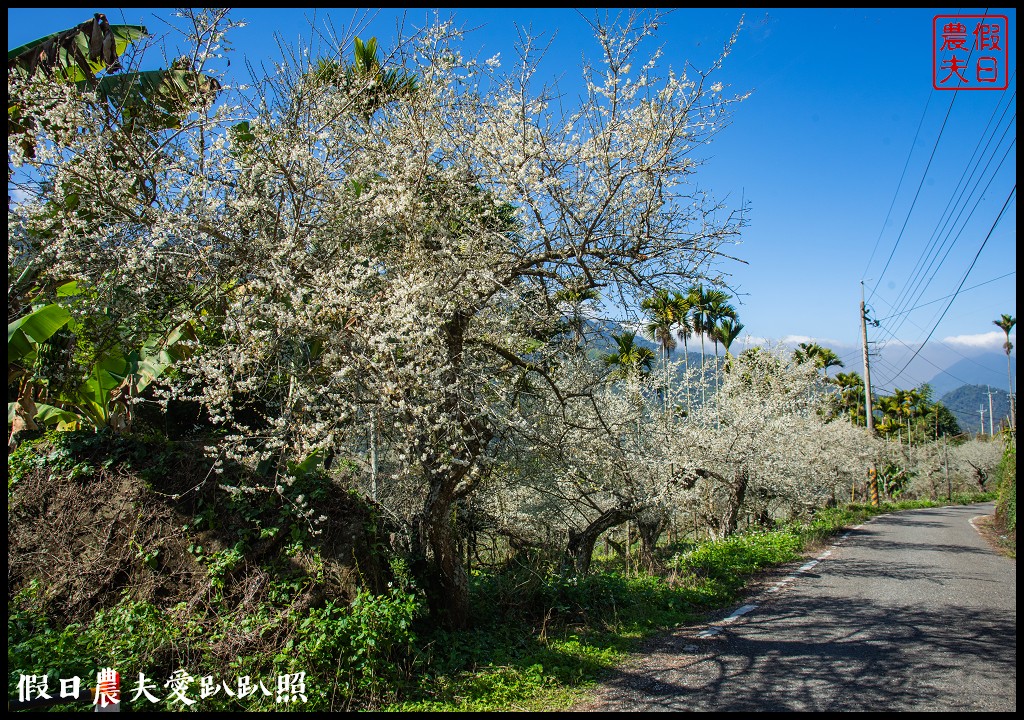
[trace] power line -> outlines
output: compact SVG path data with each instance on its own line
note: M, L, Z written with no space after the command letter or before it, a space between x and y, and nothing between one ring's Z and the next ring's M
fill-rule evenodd
M931 165L936 153L961 85L963 80L959 79L957 89L953 94L950 103L935 141L927 164L907 213L906 218L883 269L869 295L868 300L872 299L885 274L898 247L917 201ZM969 65L975 47L971 47L966 61ZM985 13L986 16L989 8L986 8Z
M895 370L895 366L885 358L878 356L876 361L890 372ZM907 379L912 383L913 387L918 387L925 383L913 377L908 376ZM880 382L876 387L889 385L899 375L893 375L885 381ZM893 386L895 389L895 385L893 382Z
M920 297L934 279L942 265L943 265L952 249L968 225L968 223L980 204L985 194L991 185L1016 142L1015 137L1009 145L1000 161L985 187L978 196L971 210L960 229L949 243L944 254L935 268L927 282L916 293L916 299ZM924 276L922 275L914 284L914 288L906 292L902 292L900 296L905 298L904 305L914 301L912 297ZM925 272L931 269L931 266L935 261L934 257ZM962 215L965 208L962 208L957 218ZM901 321L895 330L897 332L903 321ZM946 246L946 242L943 242L943 246Z
M923 343L894 378L902 374L924 346L930 339L935 330L941 322L949 308L959 293L982 251L998 224L1014 196L1016 191L1016 185L1014 184L1003 206L973 259L969 267L956 291Z
M922 176L909 209L908 209L906 218L883 269L869 295L868 300L872 298L877 288L885 274L898 247L920 193L937 150L938 146L947 123L955 100L959 93L958 91L953 93L951 100L938 135L935 141L925 169Z
M898 312L885 318L880 319L879 322L884 322L891 319L911 312L918 309L922 308L953 296L953 294L949 294L921 304L909 309ZM983 282L965 289L960 292L966 292L1005 278L1015 275L1015 271L1010 272Z
M885 230L894 207L904 180L915 147L928 110L929 105L934 93L929 93L924 109L908 153L907 158L891 203L879 234L861 278L862 282L867 273Z
M947 345L941 341L936 341L945 348L967 361L986 371L991 371L991 368L984 366L968 356L964 355L954 348ZM947 369L941 367L926 357L922 355L921 359L934 367L941 372L964 384L971 384L971 383L953 374ZM889 336L894 340L912 352L912 348L902 340L895 336ZM888 340L885 340L883 346L887 345ZM924 330L915 324L914 325L923 331Z
M953 231L966 209L965 194L968 199L977 189L984 175L993 161L995 154L990 157L982 174L974 184L973 188L968 194L967 189L994 139L999 126L1012 106L1017 91L1014 91L1003 110L1002 115L990 134L989 129L998 110L998 104L994 110L972 154L974 166L967 177L968 170L972 163L968 163L957 183L960 192L955 191L932 234L928 245L915 265L903 292L896 298L896 308L913 303L912 297L915 293L918 300L932 281L945 260L960 234L959 232L953 238ZM920 285L951 237L952 239L949 247L925 285ZM1017 113L1013 113L995 148L1002 144L1013 123ZM939 240L945 226L949 227L945 238L940 245ZM953 212L963 199L964 204L954 219ZM986 137L984 148L979 154L982 140ZM1002 164L1001 160L996 172Z
M921 359L940 371L940 373L945 374L963 384L971 384L971 383L955 375L948 370L941 367L926 357L922 355ZM914 350L902 340L897 337L893 336L893 339L905 347L909 352ZM899 376L899 372L888 379L886 383L895 380ZM961 354L943 344L943 345L957 354ZM894 371L896 367L886 362ZM965 359L970 360L970 358L966 358L966 356L961 355ZM979 366L987 370L989 369L979 365ZM921 383L915 383L918 385Z
M990 371L990 368L983 365L950 346L941 341L935 341L954 354L986 371ZM909 350L910 347L887 328L879 326L880 331L888 334L889 338L897 341ZM924 360L938 369L961 382L968 384L967 382L943 369L926 358L922 356L922 360ZM889 340L884 338L880 341L875 341L881 343L880 350L887 346ZM981 285L1015 274L1014 271L998 278L979 284ZM926 304L931 304L953 296L954 295L948 295ZM909 322L924 333L924 328L912 321ZM889 304L880 294L877 298ZM960 292L964 292L978 286L977 285L971 288L967 288Z

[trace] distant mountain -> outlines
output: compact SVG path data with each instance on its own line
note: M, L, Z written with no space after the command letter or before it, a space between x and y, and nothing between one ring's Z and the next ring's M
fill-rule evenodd
M975 357L963 359L948 367L948 369L935 375L929 382L937 398L952 390L964 385L980 385L1007 390L1007 360L1005 354L995 353L985 353ZM1016 358L1011 356L1011 367L1014 378L1016 378ZM977 416L977 407L974 412Z
M1009 416L1009 407L1008 392L990 386L978 385L964 385L943 395L941 401L956 417L962 431L978 432L981 425L981 411L984 411L984 434L989 432L989 390L991 387L992 399L993 428L998 432L999 423Z

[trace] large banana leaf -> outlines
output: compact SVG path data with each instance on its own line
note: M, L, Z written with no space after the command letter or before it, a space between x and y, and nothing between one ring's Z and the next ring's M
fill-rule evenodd
M172 128L181 126L180 114L187 112L196 103L215 94L222 87L216 79L193 70L173 69L165 70L143 71L103 77L93 87L98 96L107 100L120 111L122 119L127 123L137 120L152 128ZM78 87L87 91L91 86L86 82L80 82Z
M114 390L121 386L130 373L131 367L127 357L119 352L98 358L89 375L68 398L91 422L96 427L106 427L110 414L110 401Z
M105 15L97 12L93 18L75 27L45 36L9 51L9 73L13 71L28 77L41 70L49 74L57 73L69 82L78 82L93 78L101 71L113 72L121 69L119 58L128 46L150 34L144 25L110 25Z
M221 87L217 80L184 66L174 66L170 69L128 73L124 75L110 75L97 79L96 75L101 72L112 73L122 69L119 58L129 45L149 35L146 27L139 25L110 25L103 14L97 13L93 18L73 28L49 35L9 51L9 71L26 76L41 72L75 83L83 90L93 90L119 110L125 123L130 125L141 122L151 129L161 129L181 127L180 115L201 98L213 96ZM33 119L23 117L19 104L8 102L8 135L22 134L33 123ZM34 156L34 147L30 139L23 142L26 156Z
M44 426L53 425L57 425L58 430L77 429L81 427L82 419L79 415L71 411L65 410L51 405L40 403L36 403L37 412L35 418L36 423ZM11 417L12 414L9 403L9 424L13 421Z
M62 327L67 324L71 317L70 312L65 308L56 304L50 304L37 309L8 325L8 363L22 363L36 351L38 344L44 342Z

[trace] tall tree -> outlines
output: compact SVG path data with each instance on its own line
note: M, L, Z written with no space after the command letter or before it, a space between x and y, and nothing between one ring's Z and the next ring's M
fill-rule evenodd
M844 367L844 364L837 354L830 348L822 348L816 359L816 366L824 372L827 378L828 369L832 367Z
M690 410L688 341L694 331L693 326L691 294L687 293L673 292L672 300L676 307L676 330L678 337L682 340L684 349L684 372L686 379L684 387L686 410L688 414Z
M709 337L713 340L715 349L716 366L717 368L718 348L720 336L718 332L721 321L726 319L737 320L738 318L737 313L734 307L728 303L729 296L725 293L721 291L709 291L710 295L710 300L708 306L708 319L710 326L708 333Z
M1012 377L1012 366L1010 357L1013 346L1008 336L1016 323L1015 317L1008 314L1001 314L1001 318L992 322L1002 329L1006 337L1006 340L1003 346L1007 356L1008 368L1008 377L1009 399L1011 429L1015 433L1015 407Z
M727 357L728 357L732 343L736 340L745 326L732 317L721 318L714 332L716 338L722 342Z
M692 308L693 326L694 332L701 335L702 367L705 362L704 337L714 339L712 335L717 322L724 317L735 317L735 310L728 305L729 295L723 291L715 289L705 289L703 285L697 285L689 292L689 297Z
M655 355L649 348L639 345L635 342L636 332L622 332L624 333L611 335L616 344L615 349L602 357L606 367L611 369L610 377L614 379L623 379L638 375L645 375L651 372Z
M878 431L886 437L890 437L898 431L902 426L902 412L900 400L894 395L889 396L882 396L878 398L876 408L882 415L881 421L875 426Z
M272 463L270 489L294 462L329 449L355 456L365 453L369 408L377 426L389 429L379 449L396 505L418 563L415 570L437 619L457 628L467 624L469 582L455 519L457 503L474 496L512 438L571 406L580 373L570 372L565 340L551 334L565 313L552 296L570 278L581 278L637 305L655 283L680 287L699 275L743 225L741 215L727 216L683 193L697 167L691 153L711 139L736 99L637 56L658 23L640 13L623 14L614 26L595 20L598 57L585 64L586 89L571 109L536 93L536 64L507 73L461 60L458 30L446 25L428 29L396 50L395 68L418 78L417 91L364 117L353 117L350 94L308 82L315 61L300 58L260 84L247 137L231 135L241 112L225 100L165 138L161 154L140 153L158 187L149 204L109 180L112 152L92 114L65 102L50 111L31 87L8 87L12 99L79 123L66 151L24 163L24 182L60 188L69 178L80 177L105 191L80 197L81 210L62 205L55 218L32 203L12 205L8 220L14 238L91 212L101 220L77 238L59 234L39 252L47 276L90 285L99 297L125 297L116 310L141 322L149 308L169 306L173 319L203 311L219 342L199 347L173 377L176 396L201 402L225 429L216 454L252 466ZM527 380L544 393L547 403L522 401ZM27 261L18 242L9 241L9 267ZM287 494L281 504L305 514L304 498ZM158 302L178 293L197 300L187 306Z
M665 377L664 404L667 413L672 403L672 395L671 378L668 369L668 363L672 352L677 346L675 335L675 329L679 319L678 315L679 307L667 290L659 288L652 296L644 299L640 305L647 315L648 319L642 326L644 336L658 343L661 350L662 362Z
M339 61L325 58L318 61L316 65L307 75L312 83L322 86L336 86L349 95L351 112L360 116L367 123L374 112L389 104L409 97L418 90L418 82L415 75L392 67L385 68L379 57L377 40L374 36L364 42L357 36L353 42L353 56L351 62Z
M644 336L658 343L661 349L663 358L666 362L677 345L675 330L679 320L679 307L667 290L658 288L654 295L643 300L640 307L646 312L648 319L642 326Z
M717 359L717 340L713 336L716 325L721 317L735 317L735 312L728 304L729 295L723 291L715 289L705 289L703 285L696 285L689 293L690 300L692 307L694 332L701 335L701 367L703 375L706 360L704 343L705 337L715 341L715 353ZM702 382L702 393L704 392Z
M848 416L854 425L866 425L866 421L864 405L864 381L856 371L847 373L839 373L833 378L832 382L839 387L839 403L841 408Z
M812 362L819 369L824 371L827 378L827 372L830 367L844 367L844 364L837 354L831 349L812 342L802 342L794 352L794 358L797 363Z

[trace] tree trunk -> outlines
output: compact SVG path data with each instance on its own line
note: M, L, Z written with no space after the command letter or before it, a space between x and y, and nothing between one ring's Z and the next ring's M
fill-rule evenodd
M425 435L420 438L417 452L425 455L422 465L428 484L428 492L421 512L415 522L416 545L414 553L418 578L426 592L430 613L443 626L452 629L466 629L469 619L469 583L461 545L454 523L454 509L456 501L469 495L475 484L471 470L491 439L492 431L472 421L463 424L465 434L459 438L465 450L462 455L463 464L454 465L437 448L450 445L451 439ZM456 389L458 376L462 364L463 338L469 315L458 313L445 325L449 359L449 392L441 411L449 417L472 414L458 412L462 403Z
M1012 376L1012 367L1010 355L1011 347L1009 347L1009 332L1007 332L1006 352L1008 360L1008 382L1009 394L1008 398L1009 402L1011 432L1015 434L1016 427L1015 418L1015 411Z
M466 628L469 618L468 581L453 523L452 511L455 497L443 486L449 483L432 483L422 512L416 523L417 546L413 549L417 557L414 568L418 580L426 593L430 614L442 625L451 629Z
M749 481L749 472L745 469L739 470L735 473L734 480L730 488L730 494L728 510L720 529L721 537L724 538L734 533L737 529L738 513L744 501Z
M641 539L640 560L644 568L649 572L653 571L655 567L654 552L658 540L668 524L668 514L662 510L655 510L642 513L636 518L637 528Z
M571 569L579 576L584 576L589 572L594 546L599 536L604 532L625 522L631 518L630 514L618 507L604 512L580 532L569 529L569 537L563 562L563 573Z

